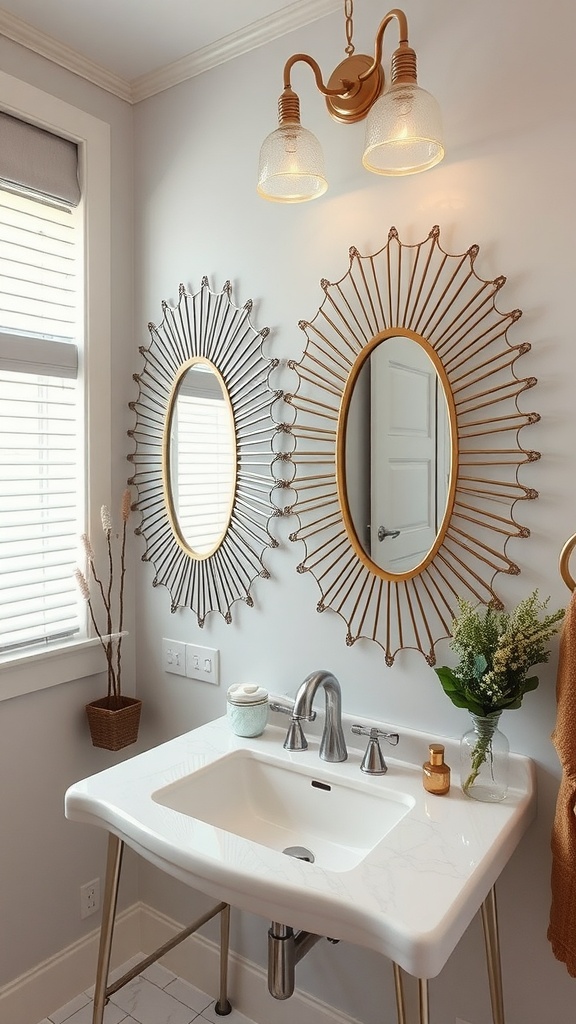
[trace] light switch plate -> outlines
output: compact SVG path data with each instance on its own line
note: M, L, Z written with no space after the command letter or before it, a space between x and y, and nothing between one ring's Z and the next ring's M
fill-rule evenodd
M215 685L219 685L219 650L186 643L186 668L185 673L188 678L194 679Z
M185 676L186 674L186 645L182 642L178 642L163 638L162 643L162 664L165 672Z

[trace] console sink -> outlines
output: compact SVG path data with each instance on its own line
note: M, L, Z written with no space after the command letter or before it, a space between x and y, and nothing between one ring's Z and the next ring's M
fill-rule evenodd
M414 804L414 799L400 792L383 792L381 787L363 784L361 777L356 786L338 781L336 772L324 772L319 765L313 772L296 764L262 756L258 751L243 750L234 752L154 792L151 799L164 806L279 852L298 851L290 853L333 871L345 871L357 865L402 819Z
M435 737L385 723L387 730L400 732L400 744L387 756L388 774L367 778L360 770L364 749L350 747L347 761L330 765L319 758L319 737L310 728L308 750L292 753L282 749L287 724L279 715L258 738L244 739L232 734L225 716L118 764L70 787L64 800L67 818L106 829L160 869L209 896L272 921L378 951L421 980L437 975L490 891L536 812L534 766L527 757L512 754L509 796L500 804L483 804L465 797L458 784L458 743L444 738L447 762L452 765L452 788L447 796L432 796L423 790L421 766ZM294 845L308 847L316 857L313 864L282 853L285 848ZM344 715L344 731L349 742L355 742L349 728L354 720Z

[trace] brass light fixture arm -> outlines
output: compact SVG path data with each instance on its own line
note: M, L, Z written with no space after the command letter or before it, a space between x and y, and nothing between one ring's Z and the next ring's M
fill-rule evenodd
M382 65L383 45L384 35L387 27L394 18L398 22L399 36L399 45L392 58L392 81L405 80L416 82L416 55L413 49L409 46L408 35L408 24L406 16L401 9L392 9L382 20L376 32L374 58L371 65L357 77L360 82L366 81Z
M399 47L409 47L407 18L402 10L396 8L388 12L382 20L377 30L375 42L374 58L369 68L358 75L357 80L360 83L368 79L382 62L384 33L387 27L393 19L397 19L399 32ZM298 53L291 56L285 64L283 79L284 89L291 89L291 83L290 74L293 66L299 62L307 63L313 71L317 88L325 96L344 96L350 93L354 88L354 83L346 80L342 80L342 88L330 88L324 84L321 70L317 62L307 54Z
M378 27L375 40L374 57L354 53L351 25L347 24L347 36L349 43L346 49L347 57L338 65L325 85L319 64L307 54L298 53L291 56L284 66L284 91L279 100L279 123L293 122L298 124L300 119L298 98L291 85L291 72L294 65L299 62L306 63L312 70L317 88L325 98L328 110L333 118L343 123L352 123L364 119L384 88L384 73L382 65L383 41L386 29L392 20L397 20L399 33L399 45L392 55L391 81L416 83L416 52L408 45L408 25L406 17L402 10L396 8L387 13Z
M324 84L321 70L319 65L315 59L308 55L303 53L296 53L289 58L284 66L283 81L284 90L291 90L291 80L290 76L292 68L296 63L301 62L305 63L312 69L318 90L325 96L340 96L347 95L354 87L352 82L348 81L341 81L342 88L330 88Z
M302 126L300 118L300 100L291 83L291 73L295 64L303 62L312 70L316 86L331 117L342 124L356 123L367 118L366 141L362 162L366 169L378 174L410 174L435 166L444 156L440 111L435 100L417 85L417 54L408 42L408 24L406 15L398 8L391 9L381 21L376 32L373 54L357 53L353 41L353 16L354 0L344 0L346 42L345 55L325 82L317 61L306 53L294 53L284 64L283 91L278 100L278 130L266 137L260 156L257 191L263 198L280 202L301 202L321 196L328 187L320 144L312 132ZM385 75L382 61L385 32L391 21L396 21L399 41L391 56L390 88L384 97ZM420 120L431 137L425 142L418 134ZM391 131L399 114L402 118L402 132Z

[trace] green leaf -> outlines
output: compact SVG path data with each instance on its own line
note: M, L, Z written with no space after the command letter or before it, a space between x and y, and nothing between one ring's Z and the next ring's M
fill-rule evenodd
M523 684L523 692L525 693L533 691L538 687L539 683L539 677L534 676L526 679Z
M520 707L522 702L522 696L510 698L508 701L503 701L499 702L499 710L507 710L516 709Z
M434 669L439 678L442 686L446 693L457 692L461 690L461 684L451 668L445 666Z
M463 688L462 683L449 667L444 666L434 670L439 678L445 693L456 707L466 709L476 715L484 716L484 709L479 704L469 697Z
M470 713L481 717L485 717L490 713L489 709L488 712L483 706L479 704L471 698L468 698L465 706Z

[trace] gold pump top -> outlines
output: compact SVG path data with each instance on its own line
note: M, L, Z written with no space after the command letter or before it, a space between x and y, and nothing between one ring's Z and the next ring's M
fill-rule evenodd
M438 766L444 764L444 757L445 747L441 744L429 744L429 757L431 765Z

